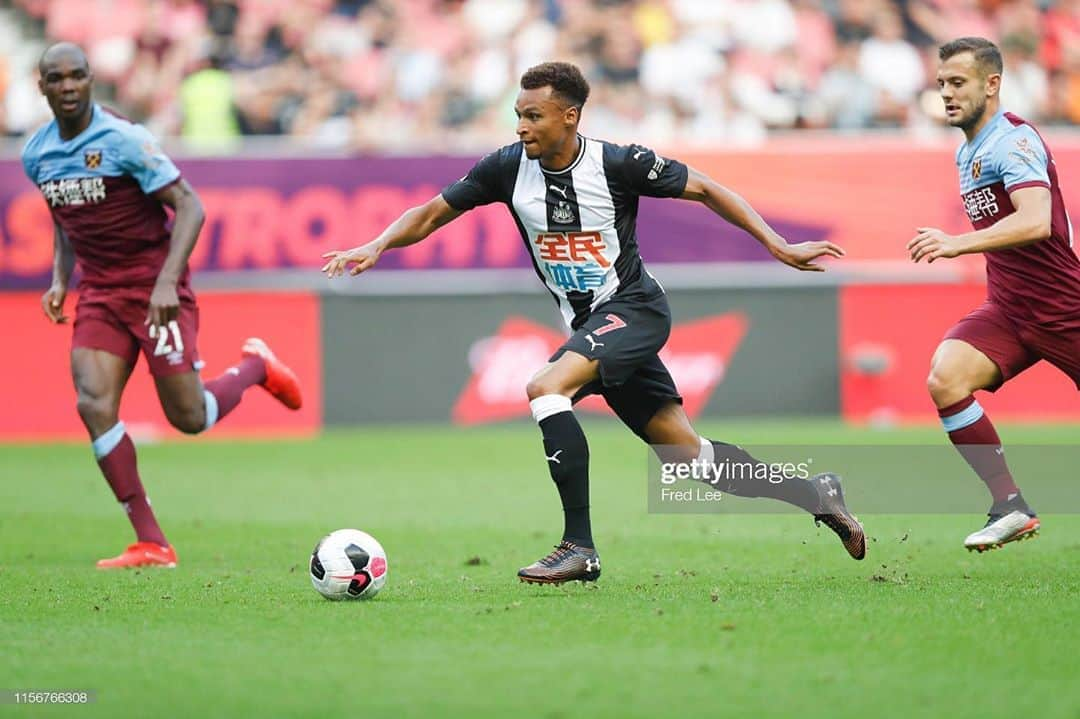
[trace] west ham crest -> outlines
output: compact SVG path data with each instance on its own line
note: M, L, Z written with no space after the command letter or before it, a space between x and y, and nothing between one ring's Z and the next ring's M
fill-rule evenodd
M980 158L974 160L971 167L971 175L973 180L978 180L981 175L981 169L982 159Z
M100 167L102 158L102 150L86 150L84 153L84 162L86 167L90 169L95 169Z

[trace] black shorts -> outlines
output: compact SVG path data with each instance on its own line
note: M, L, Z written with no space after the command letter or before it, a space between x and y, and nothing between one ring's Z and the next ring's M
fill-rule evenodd
M583 386L573 397L574 402L592 394L600 394L617 415L633 432L646 441L645 427L659 409L670 402L683 403L673 379L658 355L671 332L671 316L666 296L662 293L645 301L616 298L598 307L549 360L553 362L569 350L598 361L600 378Z

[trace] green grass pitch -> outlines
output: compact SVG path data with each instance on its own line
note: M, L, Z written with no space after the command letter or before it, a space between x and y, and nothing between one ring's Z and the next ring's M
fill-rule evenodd
M80 707L0 706L0 716L155 717L681 717L1080 717L1076 660L1080 646L1080 517L1044 509L1043 536L980 556L962 551L962 537L982 523L983 502L966 515L862 515L872 540L866 562L851 561L833 535L803 515L656 515L645 512L645 449L624 429L595 419L587 423L592 453L593 522L604 570L597 586L534 587L517 583L515 571L550 550L562 527L557 495L548 479L535 426L524 425L466 430L421 426L335 431L312 441L228 442L208 438L140 447L140 467L152 501L182 561L176 570L100 572L92 564L131 541L130 528L98 473L87 445L0 446L0 689L95 689L96 704ZM391 571L386 589L372 602L330 603L312 591L305 564L318 537L343 526L373 533L387 549ZM936 429L876 433L825 422L706 424L708 435L739 442L943 442ZM1004 427L1005 441L1076 443L1077 427ZM955 482L978 482L958 471Z

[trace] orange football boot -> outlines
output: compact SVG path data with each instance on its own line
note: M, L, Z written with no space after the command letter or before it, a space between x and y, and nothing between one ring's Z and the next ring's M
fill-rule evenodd
M136 542L126 548L123 553L115 557L99 560L95 565L100 569L127 568L149 566L155 566L169 568L175 568L177 564L177 556L173 547L159 545L153 542Z
M296 410L302 406L302 398L300 384L294 372L278 358L263 340L254 337L246 340L242 349L242 356L254 356L263 359L266 369L266 379L261 384L269 393L289 409Z

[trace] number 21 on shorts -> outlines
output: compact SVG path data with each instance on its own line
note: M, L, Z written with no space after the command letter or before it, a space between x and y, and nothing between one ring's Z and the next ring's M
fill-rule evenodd
M156 325L151 325L149 329L149 335L152 340L156 337L157 341L154 351L154 356L163 356L174 352L184 352L184 345L177 320L173 320L163 327L159 327ZM172 337L172 344L169 343L170 333Z

